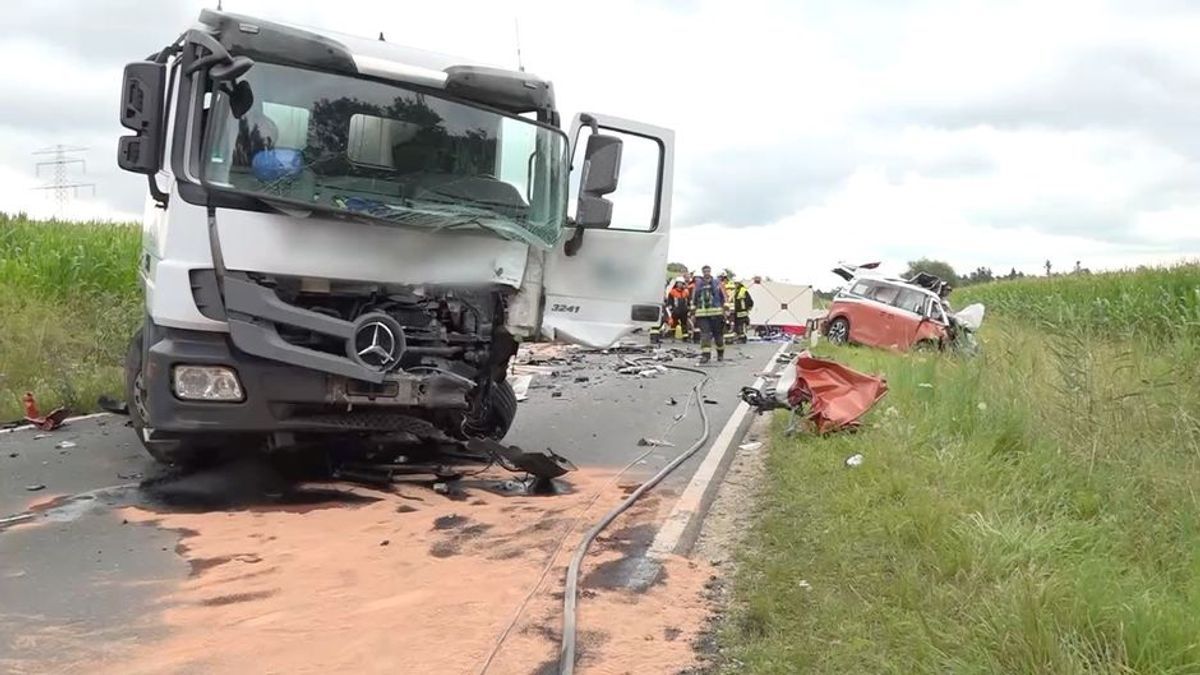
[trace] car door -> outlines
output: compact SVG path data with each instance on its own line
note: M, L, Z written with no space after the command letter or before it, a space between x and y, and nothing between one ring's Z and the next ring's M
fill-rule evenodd
M901 288L894 304L896 310L892 315L891 341L897 349L907 350L918 340L918 333L924 318L926 295L914 289L908 288Z
M896 310L894 303L901 289L891 283L877 282L871 292L869 301L865 305L861 322L867 337L861 341L871 346L884 347L893 347L896 341L896 325L894 314Z
M873 319L874 315L873 301L869 299L875 287L873 282L865 280L858 280L842 293L838 295L830 306L829 313L830 318L842 316L849 322L849 339L853 342L870 345L874 335Z
M596 347L608 347L638 328L653 326L659 319L669 242L673 167L674 134L672 130L606 115L578 114L570 129L572 164L570 209L574 211L584 151L589 136L594 132L622 139L620 172L617 189L607 197L612 203L612 221L608 228L569 228L546 260L541 331L545 337Z

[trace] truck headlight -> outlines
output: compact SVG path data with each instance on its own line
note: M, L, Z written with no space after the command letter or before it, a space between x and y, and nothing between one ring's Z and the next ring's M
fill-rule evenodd
M173 391L179 398L189 400L236 402L244 400L242 387L234 370L227 367L218 366L176 365L173 369Z

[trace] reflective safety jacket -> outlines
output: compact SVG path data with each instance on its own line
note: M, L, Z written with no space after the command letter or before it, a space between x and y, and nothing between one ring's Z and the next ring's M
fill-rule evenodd
M723 312L725 300L725 293L719 281L714 279L706 281L702 278L696 278L695 285L692 297L692 306L696 317L723 316Z
M668 290L665 300L665 304L669 313L674 314L683 314L687 311L690 301L690 293L686 287L673 287Z
M734 311L736 316L740 318L748 318L754 305L753 299L749 293L748 288L739 282L735 287L733 294Z

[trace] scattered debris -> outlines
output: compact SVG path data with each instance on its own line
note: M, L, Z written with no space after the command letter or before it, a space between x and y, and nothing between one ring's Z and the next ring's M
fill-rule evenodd
M577 376L574 378L574 382L579 383L589 382L591 377L585 376Z
M57 442L54 447L61 450L74 448L78 445L75 442L67 440Z
M756 441L757 442L751 442L739 445L739 450L750 452L757 451L763 447L764 443Z
M444 495L448 495L450 492L450 488L448 484L444 482L435 482L432 486L433 491L438 494Z
M544 452L528 452L514 445L506 446L493 439L475 438L467 442L466 446L469 450L495 458L500 465L509 471L522 471L540 478L556 478L577 469L570 461L547 448Z
M719 401L712 399L706 397L706 398L702 399L704 404L715 405L719 405Z
M858 426L859 419L888 393L885 378L864 374L832 361L813 357L805 351L800 353L782 370L778 381L769 392L750 387L743 387L740 393L741 399L759 412L783 408L791 409L793 415L788 433L795 429L796 419L807 411L805 416L813 429L820 434Z
M666 405L670 406L674 406L677 405L677 400L673 397L669 397L666 401Z
M804 590L811 590L812 588L811 584L806 580L801 579L797 584L798 587Z
M848 467L856 467L861 466L864 460L864 456L859 453L849 456L845 461L845 465Z
M31 484L26 486L25 489L28 491L39 491L45 488L45 484L39 484Z
M638 440L637 445L643 447L676 447L673 443L667 441L656 439L643 437Z
M115 414L125 416L129 415L128 408L128 404L124 401L115 399L106 395L99 396L97 403L100 409Z
M386 539L383 539L379 544L379 546L387 546L390 544L390 540Z
M49 434L45 433L37 433L39 434L35 434L32 438L34 440L40 440L49 437Z
M560 398L564 395L561 391L555 390L551 392L551 397L554 398Z
M127 473L117 473L117 477L122 480L138 480L143 478L143 474L139 472L131 472Z
M22 403L24 410L24 423L32 425L44 431L51 431L62 427L70 411L64 407L57 408L44 416L41 415L33 394L27 391L22 398Z
M918 389L919 388L932 389L934 384L925 382L922 382L917 384Z
M986 403L981 401L977 405L977 409L981 411L986 411L987 409L987 405Z

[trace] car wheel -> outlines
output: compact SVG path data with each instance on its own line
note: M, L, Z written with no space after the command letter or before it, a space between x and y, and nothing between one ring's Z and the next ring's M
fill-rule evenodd
M848 320L843 317L837 317L831 321L827 330L827 337L831 343L838 344L845 344L849 343L850 327Z
M198 466L210 455L205 448L195 441L186 439L174 440L151 440L147 439L148 399L142 366L144 349L143 340L143 330L139 328L130 342L125 361L125 375L126 395L131 426L137 434L140 442L150 456L162 464L182 466Z

